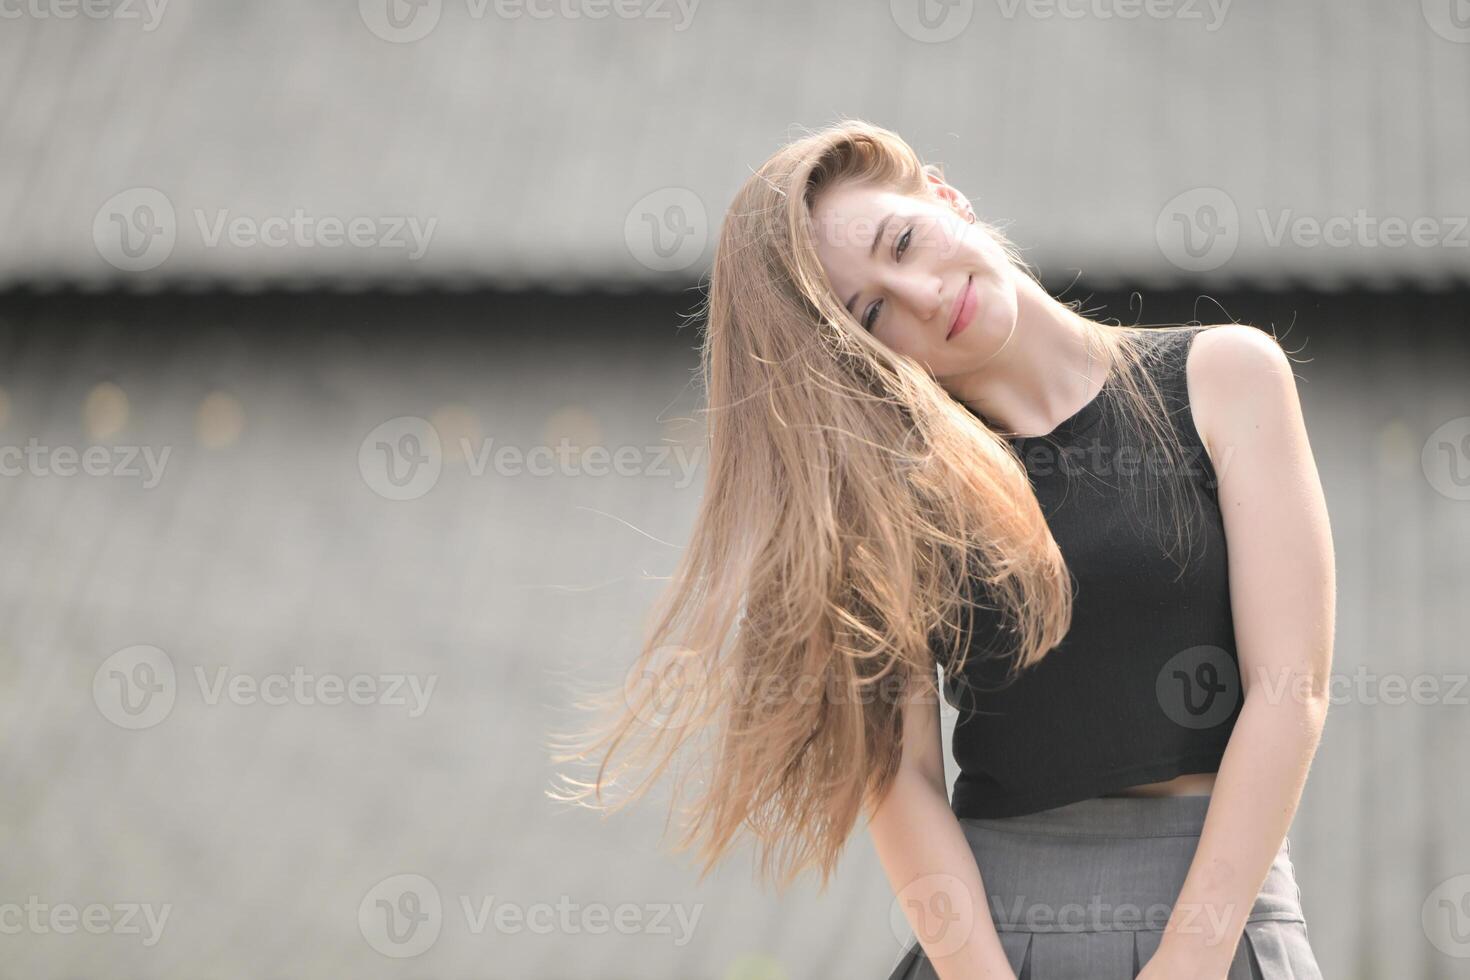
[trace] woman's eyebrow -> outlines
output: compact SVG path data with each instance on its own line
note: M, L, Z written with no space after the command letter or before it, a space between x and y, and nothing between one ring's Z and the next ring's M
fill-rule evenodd
M891 212L882 219L877 227L873 241L870 246L869 257L871 258L875 253L878 246L882 241L884 237L886 227L894 216Z

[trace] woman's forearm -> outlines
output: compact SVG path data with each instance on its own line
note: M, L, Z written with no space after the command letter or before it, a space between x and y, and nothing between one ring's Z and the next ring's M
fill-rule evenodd
M1200 841L1156 957L1164 964L1173 962L1187 968L1189 977L1225 977L1255 900L1294 817L1310 764L1318 746L1326 714L1326 700L1272 692L1264 682L1253 689L1239 714L1218 773Z
M901 770L890 792L874 814L868 825L879 859L915 935L941 980L1016 980L991 919L979 870L961 826L951 809L943 782L915 770Z

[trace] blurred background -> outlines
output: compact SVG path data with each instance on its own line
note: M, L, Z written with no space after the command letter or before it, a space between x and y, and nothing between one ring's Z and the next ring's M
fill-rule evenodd
M662 851L659 800L608 820L553 804L545 736L574 722L567 687L620 683L691 526L704 480L695 309L724 206L751 168L801 130L856 115L896 130L1017 241L1055 294L1121 323L1246 322L1275 333L1294 356L1309 431L1331 511L1339 588L1332 713L1290 840L1312 940L1329 978L1470 976L1470 686L1466 682L1470 533L1470 12L1464 0L1268 3L1263 0L805 0L369 0L313 3L159 0L0 0L0 777L0 977L885 978L910 937L862 829L825 895L809 880L778 897L754 886L745 850L699 885L690 860Z

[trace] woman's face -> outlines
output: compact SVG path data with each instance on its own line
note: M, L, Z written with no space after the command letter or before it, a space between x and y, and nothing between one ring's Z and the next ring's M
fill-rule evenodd
M1011 333L1018 310L1013 268L1001 247L981 226L968 223L969 203L949 186L935 180L936 198L921 199L869 184L843 182L822 191L813 202L818 256L839 299L859 323L884 345L923 364L938 379L961 374L986 361Z

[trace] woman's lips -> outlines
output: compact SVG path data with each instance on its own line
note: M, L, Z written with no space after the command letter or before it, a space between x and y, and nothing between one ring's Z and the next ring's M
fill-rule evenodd
M962 332L969 324L972 319L977 302L972 276L967 279L966 284L956 302L956 308L954 318L946 337L947 341Z

